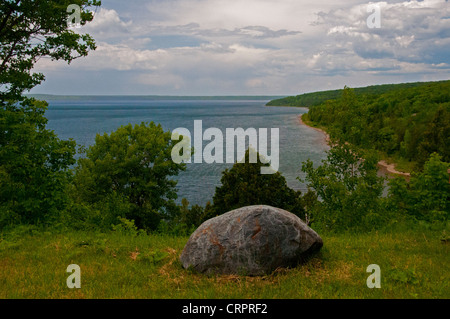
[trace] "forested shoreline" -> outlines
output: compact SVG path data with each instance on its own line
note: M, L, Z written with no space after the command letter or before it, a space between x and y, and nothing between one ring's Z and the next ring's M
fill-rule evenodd
M344 89L337 89L335 90L316 91L293 96L283 97L271 100L265 105L270 106L280 106L303 107L309 107L322 104L328 100L336 99L341 97ZM432 82L413 82L393 84L388 84L374 85L363 87L352 88L356 95L371 94L369 95L383 94L392 91L403 89L425 86L429 84L445 82L447 81L436 81Z
M319 92L312 97L322 97L321 102L310 106L307 114L303 115L303 120L315 126L323 128L332 138L341 140L362 148L376 150L384 157L399 161L412 171L421 171L424 164L434 151L439 154L444 162L450 162L450 97L450 81L442 81L380 86L373 86L365 88L353 89L346 87L335 94L335 91ZM301 99L291 105L300 106L306 106L305 101ZM272 105L280 99L267 104Z

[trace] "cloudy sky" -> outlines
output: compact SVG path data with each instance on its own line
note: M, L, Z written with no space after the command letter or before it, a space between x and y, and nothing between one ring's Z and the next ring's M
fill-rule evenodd
M314 91L379 84L450 79L450 2L443 0L369 2L357 0L341 1L266 0L103 0L92 22L77 31L89 33L95 38L98 48L87 57L76 60L69 65L45 59L39 61L35 69L46 74L46 81L31 93L66 94L208 95L291 95ZM380 13L379 28L367 22L376 22L377 7Z

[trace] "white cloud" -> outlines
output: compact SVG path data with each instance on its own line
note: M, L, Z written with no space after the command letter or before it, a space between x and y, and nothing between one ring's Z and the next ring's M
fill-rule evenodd
M92 35L96 38L98 37L104 39L122 36L130 36L130 29L133 24L132 20L126 22L121 19L117 11L112 9L100 8L99 11L94 14L93 20L89 23L82 27L80 31L84 33L88 33Z
M403 47L407 48L414 40L415 36L413 35L409 36L397 36L395 39L400 46Z
M436 45L435 41L442 38L448 38L450 34L450 18L450 7L445 0L426 0L424 1L408 1L392 3L383 2L373 3L380 7L381 17L381 28L369 29L366 23L367 14L365 8L367 4L356 5L347 9L332 10L327 13L320 13L321 24L328 26L328 35L336 37L341 41L351 41L355 52L364 58L378 58L393 57L400 60L420 62L426 56L426 52L432 51L438 52L450 49Z
M184 94L294 94L307 91L363 85L448 77L450 61L450 13L448 3L442 0L375 2L381 9L381 29L369 29L366 23L368 2L357 0L343 2L319 0L313 2L294 0L247 0L243 1L223 0L155 0L149 1L117 2L116 8L101 8L91 23L80 30L93 35L99 47L87 57L74 61L69 68L61 63L44 60L38 62L38 70L45 71L70 70L74 72L86 71L116 75L119 83L126 72L126 79L137 88L169 94L173 92Z
M99 43L96 51L90 53L90 57L85 59L80 59L76 61L78 68L83 68L91 70L113 69L118 70L152 70L157 69L160 64L164 61L168 53L164 50L143 50L135 49L123 44L114 45L106 43Z

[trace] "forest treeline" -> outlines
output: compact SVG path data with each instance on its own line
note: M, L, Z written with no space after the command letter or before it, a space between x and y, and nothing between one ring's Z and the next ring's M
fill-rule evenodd
M295 96L290 96L271 100L265 105L270 106L281 106L304 107L309 107L322 104L328 100L336 99L341 97L343 93L343 89L338 89L336 90L330 90L306 93ZM358 95L369 94L383 94L392 91L409 88L425 86L434 82L410 82L412 83L389 84L375 85L364 87L354 88L354 93Z
M303 120L315 126L322 127L333 137L360 147L379 151L383 157L392 159L403 164L407 170L422 170L426 160L435 152L442 156L443 161L450 162L450 81L440 81L436 82L421 82L379 85L360 88L345 88L341 90L325 91L310 93L271 101L266 105L273 106L288 106L309 107L308 113L303 116Z
M346 87L339 98L332 100L328 100L322 104L310 107L308 112L304 119L325 128L331 136L360 147L380 151L384 156L412 163L411 168L420 171L432 153L438 153L446 163L450 161L450 80L441 82L433 82L407 88L400 86L396 89L385 93L377 94L357 94L355 90Z

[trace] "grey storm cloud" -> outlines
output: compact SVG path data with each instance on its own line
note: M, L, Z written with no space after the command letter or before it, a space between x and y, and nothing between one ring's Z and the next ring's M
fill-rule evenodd
M364 0L349 0L344 2L293 0L210 0L130 1L110 0L97 12L93 22L79 31L90 33L96 40L98 48L87 57L75 61L69 66L54 61L40 60L36 68L48 76L44 85L35 89L34 93L89 94L181 94L185 95L262 94L298 94L304 92L374 84L448 79L450 68L450 10L448 1L441 0L368 2ZM380 6L381 28L368 28L367 19L371 13L367 11L368 4Z
M394 58L400 61L415 63L450 63L450 56L446 53L450 51L450 7L446 1L410 1L398 2L390 4L385 2L374 3L380 7L381 28L369 28L366 22L367 17L371 14L367 12L367 4L359 5L352 8L333 10L326 13L321 11L318 15L319 19L315 24L328 27L328 35L337 39L342 43L349 42L358 56L367 59L375 59Z

